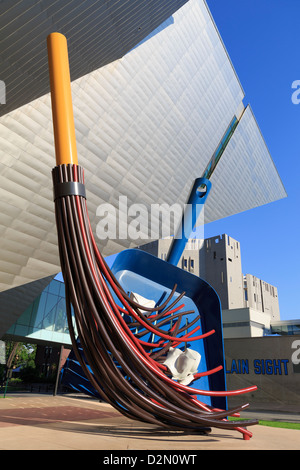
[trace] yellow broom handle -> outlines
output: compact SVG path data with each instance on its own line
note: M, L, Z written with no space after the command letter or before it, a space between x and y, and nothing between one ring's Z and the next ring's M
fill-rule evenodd
M67 41L64 35L55 32L50 34L47 39L50 84L53 122L55 146L56 160L56 165L69 164L78 164L76 142L74 121L71 90L69 64L68 56Z

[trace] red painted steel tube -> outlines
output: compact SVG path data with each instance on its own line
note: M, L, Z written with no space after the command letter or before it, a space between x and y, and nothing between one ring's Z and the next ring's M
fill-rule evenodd
M111 323L117 337L122 338L128 349L133 354L132 359L135 357L140 363L151 374L153 379L159 380L163 379L162 386L164 381L166 381L166 386L171 386L169 390L173 390L177 393L187 393L189 397L191 393L201 394L200 390L189 387L184 388L179 384L166 376L160 369L160 365L156 362L152 360L142 347L140 341L136 339L128 327L122 316L118 306L114 302L105 280L109 272L103 263L104 269L101 269L101 265L99 262L99 267L95 264L93 243L93 238L90 232L90 225L88 221L86 227L83 219L83 215L81 207L81 202L87 211L85 203L80 196L75 196L76 214L80 228L76 229L80 234L82 245L84 251L91 275L104 304ZM196 426L196 422L189 425L184 417L188 415L192 410L191 406L194 402L190 401L185 403L191 411L184 411L185 407L183 409L174 407L174 404L166 402L160 398L155 399L153 395L153 400L162 405L160 406L152 402L152 406L159 408L155 411L153 408L153 413L161 413L162 406L165 411L162 413L172 417L176 409L176 417L173 425L178 426L183 428ZM224 427L232 429L234 425L229 422L221 423L220 420L223 416L227 415L227 411L216 412L209 410L205 416L197 415L193 412L191 416L193 415L199 424L197 426L201 427L201 423L209 423L218 427ZM149 410L143 415L138 410L134 410L126 400L128 411L121 410L124 414L133 413L132 416L147 416L148 420L152 421L153 419L149 414L150 409L146 398L141 402L139 406L145 407ZM130 315L131 307L126 300L122 303ZM95 329L101 335L98 324L100 320L94 317ZM216 392L205 392L205 394L212 396ZM232 393L243 393L244 390L229 392ZM179 339L186 339L192 339L185 335ZM111 390L110 394L112 398L116 392ZM169 336L174 344L174 336ZM140 401L140 394L136 395L138 401ZM160 424L164 427L164 417ZM113 282L111 282L111 287L116 288ZM223 396L225 392L217 392ZM117 403L111 403L118 408ZM116 396L117 400L121 400L121 398ZM149 324L145 327L149 330ZM89 358L89 350L86 351ZM126 364L122 363L126 370ZM110 377L115 377L110 375L112 371L109 371ZM156 333L160 333L160 331L155 330ZM118 381L117 376L114 380ZM254 423L250 421L249 425ZM132 393L129 388L128 392ZM170 332L174 331L174 327ZM111 398L107 397L108 401ZM175 394L173 398L175 399Z
M213 391L201 390L188 387L181 384L177 384L178 388L191 394L194 393L199 395L210 396L235 396L240 394L252 392L258 388L253 386L238 390L228 391ZM103 292L102 287L99 283L96 274L89 251L89 247L87 242L79 198L79 196L75 196L79 219L84 241L85 248L90 262L91 268L94 274L95 280L98 286L100 292ZM149 365L150 369L157 373L163 380L167 382L174 388L174 382L159 371L156 365L156 371L153 367L153 363L149 364L149 362L136 348L132 341L128 336L128 340L131 346L137 355L141 360ZM141 320L138 316L125 302L126 307L130 312L137 320ZM174 341L174 337L160 333L160 336ZM104 271L105 277L110 277L104 265L102 265ZM96 254L98 251L94 238L92 235L91 239L94 245L97 249ZM115 292L122 301L121 295L115 288ZM115 322L115 326L119 329L119 325ZM149 328L149 330L156 333L156 331ZM110 308L109 304L106 302L107 307ZM145 322L141 321L141 324L145 324ZM124 332L120 329L121 334ZM185 340L182 338L180 339L183 341ZM211 335L211 332L207 333ZM191 340L189 337L189 341Z

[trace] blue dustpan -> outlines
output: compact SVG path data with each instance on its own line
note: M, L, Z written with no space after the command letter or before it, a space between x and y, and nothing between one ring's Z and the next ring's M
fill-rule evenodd
M209 193L211 185L210 181L200 177L195 182L186 206L182 222L174 238L166 260L164 261L139 249L131 249L121 252L117 257L111 269L113 273L125 291L137 293L145 298L153 300L158 304L170 294L175 284L178 284L173 299L185 291L184 297L179 302L184 304L183 311L194 310L187 316L189 324L199 313L201 329L195 335L203 334L215 329L214 334L206 338L190 342L179 347L188 347L200 353L201 359L198 372L204 372L215 368L221 365L223 369L211 375L201 377L190 384L194 388L209 391L226 391L226 383L223 336L222 327L221 306L219 298L214 289L204 280L192 274L177 267L179 261L188 240ZM215 397L199 395L199 400L211 406L227 410L227 397ZM157 342L160 338L153 333L149 333L148 337L142 339L148 342ZM191 227L186 236L184 227ZM169 329L170 324L161 328Z

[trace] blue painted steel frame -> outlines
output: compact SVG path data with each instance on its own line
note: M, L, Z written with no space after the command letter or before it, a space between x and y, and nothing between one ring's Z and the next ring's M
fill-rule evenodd
M178 296L183 291L185 295L180 303L185 305L182 311L193 309L195 313L188 315L189 323L200 313L201 330L196 335L202 334L214 329L215 333L207 338L188 343L187 346L201 353L201 361L197 372L202 372L222 365L224 369L209 376L200 378L193 382L192 387L211 391L226 390L225 362L220 299L214 289L204 280L188 272L167 263L147 253L140 250L133 249L124 251L118 255L112 267L112 271L125 290L129 292L136 292L145 297L156 301L169 294L175 284L179 285L174 296ZM227 409L227 397L207 397L199 395L198 398L205 403L223 409ZM157 341L150 332L144 341ZM170 324L166 324L165 329L169 328ZM183 343L178 347L184 347Z
M182 220L180 226L178 227L173 240L167 256L167 261L177 267L177 265L196 224L211 189L211 183L208 179L202 178L197 178L194 183L184 210Z
M173 239L167 258L167 262L140 250L126 250L119 254L112 267L112 271L124 289L129 292L136 292L146 298L158 301L164 295L168 295L176 283L178 287L175 296L185 292L185 296L182 300L185 306L183 310L194 310L193 314L188 314L188 322L192 321L200 313L201 334L206 333L214 328L215 334L205 339L190 342L182 347L190 347L200 353L201 360L198 372L204 372L222 365L224 369L209 376L202 377L193 382L193 388L213 391L226 390L225 361L220 300L214 289L204 280L192 274L177 267L188 240L196 224L211 189L211 182L205 178L197 178L194 183L184 210L182 221ZM199 395L198 398L205 403L223 409L227 409L227 397L207 397ZM146 340L155 342L152 332ZM169 328L171 324L166 324L165 329Z

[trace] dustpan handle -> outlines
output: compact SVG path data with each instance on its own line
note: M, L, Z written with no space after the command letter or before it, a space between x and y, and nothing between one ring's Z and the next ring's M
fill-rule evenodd
M166 260L168 262L173 265L177 266L191 234L195 227L200 214L206 201L206 200L211 188L211 182L205 178L197 178L195 181L186 205L181 222L172 241Z

